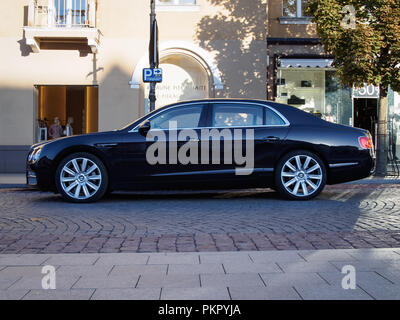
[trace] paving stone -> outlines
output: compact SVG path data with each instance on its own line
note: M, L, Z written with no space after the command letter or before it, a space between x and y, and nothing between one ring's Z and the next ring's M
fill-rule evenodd
M311 250L309 251L301 251L300 250L299 255L307 261L332 261L355 260L355 259L351 254L344 251L326 250Z
M94 291L93 289L79 289L65 290L61 290L55 289L57 290L30 290L29 293L24 296L23 300L89 300L92 295Z
M222 264L190 264L186 265L182 264L171 264L168 268L168 274L192 274L196 275L203 274L221 274L225 273Z
M366 292L359 288L353 289L348 289L346 290L340 287L327 285L323 286L319 286L314 288L308 287L303 287L298 285L294 285L296 290L304 300L372 300L373 298L366 293Z
M240 254L233 253L229 253L209 254L210 253L204 254L200 254L200 260L203 265L203 263L207 264L212 263L210 264L217 263L231 263L246 262L251 263L252 261L250 258L248 253L238 253Z
M96 290L90 300L159 300L161 288L129 288L127 289L96 289Z
M332 261L331 263L336 266L339 270L342 270L343 266L347 265L351 265L354 266L357 271L370 271L381 270L400 269L400 261L396 260L387 260L373 259L369 259L371 260L341 261Z
M262 287L253 287L255 288L239 286L241 287L229 287L229 291L233 300L300 300L301 298L293 288L294 287L286 286Z
M356 285L360 285L365 284L374 283L378 285L384 285L391 284L390 282L376 272L362 271L356 271ZM342 280L346 275L347 274L343 274L340 272L319 272L318 274L330 284L330 285L341 286Z
M278 273L272 274L274 273L269 273L265 274L261 273L260 275L267 287L276 287L280 286L285 287L291 287L297 285L314 287L327 285L328 283L316 273Z
M249 255L254 262L257 263L264 263L287 262L304 262L305 260L300 256L298 251L290 250L292 251L279 251L249 252Z
M194 255L190 255L168 254L152 254L154 255L150 255L150 260L149 258L148 264L199 264L199 260L198 256Z
M45 264L48 265L57 266L64 265L62 266L84 265L92 265L99 259L99 255L93 254L61 254L57 255L52 255L50 259L46 260Z
M19 300L23 298L29 291L30 290L0 290L0 300Z
M166 275L167 273L168 265L137 265L131 264L133 265L118 265L113 268L110 274L110 276L121 276L128 275L126 276L135 275Z
M328 262L323 261L321 262L319 261L311 263L312 262L281 262L277 263L282 270L286 273L292 273L323 272L333 272L338 270L336 267Z
M42 282L44 275L39 275L41 276L24 276L19 280L12 285L12 286L8 288L11 290L30 289L28 290L35 289L43 289L42 284ZM78 276L56 276L56 289L71 289L74 284L79 278Z
M400 285L396 284L384 284L386 285L371 283L363 283L365 284L360 284L359 287L360 287L375 299L380 300L400 300Z
M70 266L60 266L56 271L56 275L69 276L85 276L94 277L96 276L101 277L105 277L110 273L113 268L113 266L109 265L74 265Z
M190 288L175 288L167 287L162 290L161 300L230 300L229 292L228 292L227 288L222 287L218 288L214 287Z
M200 287L200 281L198 275L179 274L172 274L170 275L145 275L141 276L138 283L137 288L163 288L167 287L178 288L193 288Z
M0 266L14 266L23 265L25 266L30 265L34 266L36 265L40 265L49 259L49 255L33 255L31 254L22 256L13 254L11 255L0 255Z
M278 266L276 263L243 263L239 262L237 263L224 263L223 265L225 270L227 274L242 273L282 273L282 271Z
M84 276L80 277L78 281L74 284L73 289L90 288L96 289L97 288L135 288L140 276L134 275L129 276L125 275L122 276L114 275L112 276L103 277L95 276Z
M128 254L124 253L126 254L112 254L102 255L101 258L96 261L95 265L139 265L143 264L142 265L146 264L149 258L149 255L145 254L135 254L137 253Z
M204 274L200 275L201 281L201 287L229 287L233 286L240 287L238 286L249 287L266 287L258 274Z

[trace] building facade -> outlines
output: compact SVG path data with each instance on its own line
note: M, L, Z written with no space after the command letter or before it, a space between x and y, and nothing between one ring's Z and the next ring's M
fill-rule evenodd
M76 134L117 129L145 114L149 109L148 93L150 85L142 83L142 69L148 66L149 24L150 0L5 0L0 15L0 172L24 172L26 154L31 144L63 135ZM163 82L156 85L157 107L180 100L220 97L266 99L289 104L333 122L366 128L374 133L377 114L378 90L372 86L358 89L343 88L337 80L332 65L333 57L325 54L311 19L304 14L307 0L156 0L156 10L159 30L160 66L163 70ZM389 99L392 155L400 157L400 129L400 96L390 90Z
M72 133L76 134L117 129L133 121L148 111L148 85L142 83L142 69L148 66L149 24L150 0L5 0L0 15L0 45L1 49L0 78L0 172L20 172L24 171L26 152L31 144L62 135L71 134L67 127L72 128ZM266 99L266 20L267 9L265 0L250 1L180 0L156 0L156 9L159 31L160 63L164 76L163 82L157 85L157 107L180 100L214 97L246 97Z

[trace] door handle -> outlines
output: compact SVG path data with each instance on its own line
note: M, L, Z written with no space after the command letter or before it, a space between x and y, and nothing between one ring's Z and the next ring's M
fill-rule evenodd
M273 136L269 136L267 137L266 137L263 139L265 143L266 142L279 141L280 139L279 137Z

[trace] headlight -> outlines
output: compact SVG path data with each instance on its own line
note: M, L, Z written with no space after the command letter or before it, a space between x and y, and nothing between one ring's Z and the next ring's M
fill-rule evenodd
M37 148L36 148L29 154L28 159L29 162L33 162L33 163L37 161L39 158L42 150L43 149L39 147Z

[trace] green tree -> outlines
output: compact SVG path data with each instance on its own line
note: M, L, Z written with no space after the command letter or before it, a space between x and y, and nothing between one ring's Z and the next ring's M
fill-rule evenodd
M313 19L316 24L317 32L322 41L325 51L335 56L333 65L337 70L337 74L343 85L362 87L364 83L372 84L380 87L380 93L378 117L377 167L376 175L385 175L387 168L387 143L385 138L387 131L388 97L389 86L396 91L400 91L400 0L309 0L306 11Z

